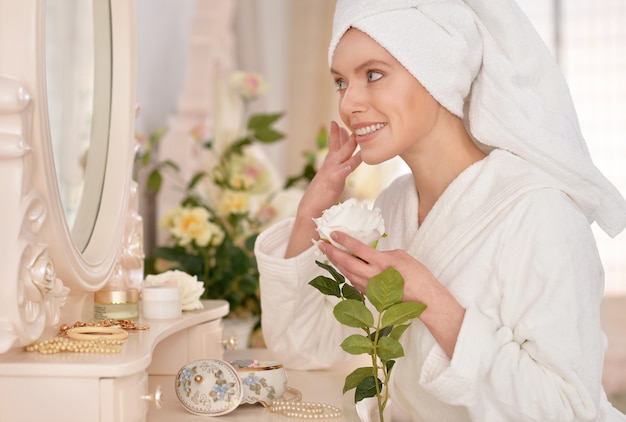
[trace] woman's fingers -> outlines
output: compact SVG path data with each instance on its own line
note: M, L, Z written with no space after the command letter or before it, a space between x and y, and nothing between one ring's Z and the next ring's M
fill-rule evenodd
M330 244L322 242L320 249L340 272L350 280L353 285L363 291L370 278L371 278L383 271L382 263L378 262L382 258L377 258L381 253L356 239L342 232L332 232L333 241L334 241L349 250L347 252Z
M345 247L352 254L358 257L362 260L366 262L370 262L376 252L376 250L351 236L345 233L339 231L335 231L331 233L332 239L339 244Z
M331 123L331 128L329 136L329 149L327 159L333 162L338 162L340 163L350 159L356 149L357 145L355 136L348 133L346 129L341 127L333 120Z

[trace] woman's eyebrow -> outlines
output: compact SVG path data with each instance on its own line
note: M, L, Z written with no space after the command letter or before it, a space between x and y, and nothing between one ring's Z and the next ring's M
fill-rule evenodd
M375 66L388 66L388 63L382 60L375 59L371 59L364 62L359 65L354 69L355 73L358 73L367 68ZM331 66L330 71L333 74L342 74L333 68Z

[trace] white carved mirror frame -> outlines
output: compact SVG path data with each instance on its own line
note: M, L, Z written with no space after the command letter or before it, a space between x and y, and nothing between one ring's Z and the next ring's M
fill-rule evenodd
M48 116L45 67L45 14L46 0L0 0L0 287L0 353L31 343L62 320L89 319L94 291L101 288L114 277L143 258L141 220L137 213L136 185L131 178L135 147L134 134L135 106L135 35L133 2L126 0L110 0L112 65L111 112L107 147L103 157L105 174L100 202L91 237L84 248L78 248L72 238L60 198L51 143Z

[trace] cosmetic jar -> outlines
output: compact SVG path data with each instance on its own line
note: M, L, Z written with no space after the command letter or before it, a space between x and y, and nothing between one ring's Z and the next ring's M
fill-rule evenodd
M94 317L97 320L112 319L123 319L134 320L138 318L139 314L139 294L137 289L129 289L125 290L101 290L94 293Z
M142 292L142 314L145 319L171 319L181 316L182 312L180 289L178 286L169 286L162 285L158 286L144 286Z

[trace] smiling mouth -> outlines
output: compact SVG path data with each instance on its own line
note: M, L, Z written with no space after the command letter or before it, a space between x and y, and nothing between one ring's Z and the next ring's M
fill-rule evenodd
M359 136L362 136L367 135L381 129L387 125L386 123L378 123L376 124L375 124L359 128L354 130L354 133Z

